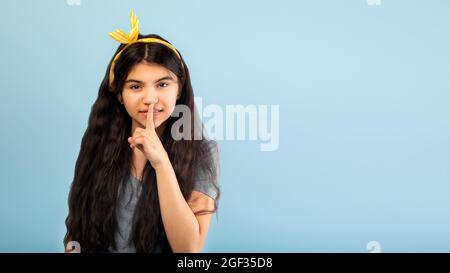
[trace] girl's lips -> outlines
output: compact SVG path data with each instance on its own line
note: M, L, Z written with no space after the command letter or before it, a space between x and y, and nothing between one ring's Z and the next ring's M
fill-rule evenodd
M159 115L164 111L155 111L157 112L153 112L153 115L154 117ZM147 112L139 112L139 114L145 117L147 117Z

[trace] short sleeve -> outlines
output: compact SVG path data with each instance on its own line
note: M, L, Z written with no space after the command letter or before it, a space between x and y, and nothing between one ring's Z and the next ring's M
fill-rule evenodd
M205 194L214 199L218 198L219 190L220 161L219 148L217 142L212 140L207 140L206 145L206 149L205 164L197 169L197 176L194 186L194 190L199 191Z

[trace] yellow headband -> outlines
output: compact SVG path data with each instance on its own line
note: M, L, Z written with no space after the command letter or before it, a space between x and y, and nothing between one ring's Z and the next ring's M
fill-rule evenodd
M112 61L109 73L109 85L111 88L114 81L114 71L115 63L120 56L123 51L131 45L137 43L158 43L164 45L169 48L181 59L180 55L174 46L167 42L163 40L156 38L146 38L138 39L139 31L139 21L132 10L130 16L130 21L131 29L129 34L127 34L122 30L116 30L109 33L112 38L122 44L127 44L124 48L117 53Z

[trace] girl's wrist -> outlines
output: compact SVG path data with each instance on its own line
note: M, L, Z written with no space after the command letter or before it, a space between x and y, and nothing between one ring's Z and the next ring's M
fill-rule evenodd
M153 164L152 165L152 166L155 170L157 172L167 168L167 167L171 167L171 163L169 158L166 152L165 155L162 160L157 163Z

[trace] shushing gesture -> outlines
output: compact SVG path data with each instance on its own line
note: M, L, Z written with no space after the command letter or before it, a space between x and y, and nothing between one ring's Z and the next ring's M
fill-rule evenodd
M133 150L137 148L144 153L145 157L149 160L153 168L156 169L162 163L166 160L168 160L168 156L166 151L163 146L156 132L155 127L153 116L154 106L154 102L149 104L147 115L146 124L146 128L136 128L132 136L127 139L130 144L130 146Z

